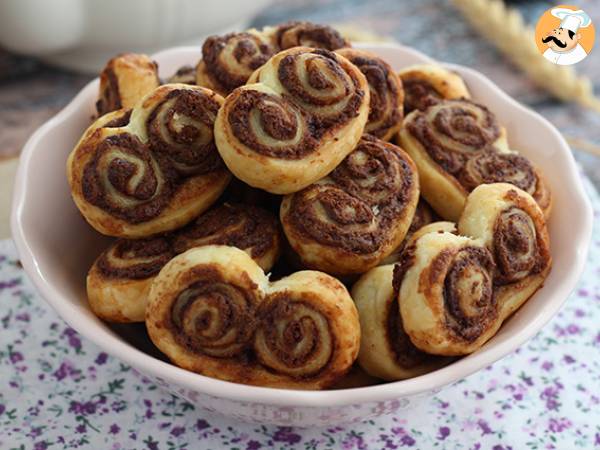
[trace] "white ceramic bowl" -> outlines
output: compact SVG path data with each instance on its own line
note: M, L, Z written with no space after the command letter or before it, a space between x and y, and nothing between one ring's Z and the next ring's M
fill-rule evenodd
M551 186L555 202L553 214L549 224L554 267L544 286L501 329L498 334L477 352L437 371L413 379L354 389L309 392L255 387L221 381L183 370L141 350L145 344L134 340L122 327L112 327L96 318L90 310L85 299L85 276L88 268L107 241L88 226L81 217L71 199L65 175L65 160L93 114L98 81L94 80L82 90L68 106L39 129L24 146L16 181L12 220L13 235L25 269L43 296L68 324L109 353L131 365L170 391L201 407L244 421L297 426L333 425L338 423L362 420L393 412L407 415L416 403L447 385L489 365L512 351L534 335L558 310L575 286L584 266L592 229L592 209L584 192L578 171L568 145L556 129L538 114L517 103L481 74L464 67L448 65L465 79L475 99L489 106L507 128L511 145L533 160L544 172ZM396 70L413 63L431 61L414 50L395 45L362 45L385 58ZM197 62L198 49L185 47L165 51L154 55L164 76L170 75L179 65Z

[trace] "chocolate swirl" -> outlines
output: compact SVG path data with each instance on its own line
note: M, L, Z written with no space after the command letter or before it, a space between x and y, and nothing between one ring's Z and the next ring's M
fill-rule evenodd
M213 132L215 118L220 106L219 102L215 100L214 96L206 91L192 90L172 90L154 108L148 117L146 125L148 131L149 143L152 150L162 155L170 161L177 171L185 175L193 175L204 174L215 170L223 165L214 143Z
M174 248L177 253L181 253L193 247L204 245L225 245L239 248L247 252L255 260L261 257L272 248L279 232L277 219L262 209L246 205L234 205L226 204L213 209L199 217L196 221L176 233L174 240Z
M431 263L433 274L438 270L446 270L443 292L446 324L459 339L472 342L478 339L496 319L498 314L493 288L494 262L491 255L487 249L480 247L465 247L455 252L441 252Z
M432 360L432 356L418 349L412 342L404 329L398 303L398 300L390 301L387 317L386 330L387 340L393 352L396 361L398 365L404 368L413 368Z
M483 106L465 99L461 100L446 100L435 105L422 112L417 112L406 125L409 132L423 147L430 157L446 171L453 175L457 174L464 166L467 160L476 153L489 149L500 136L500 128L494 115Z
M146 239L136 240L120 239L105 251L101 255L98 259L97 264L100 271L104 276L109 277L133 279L144 279L149 278L157 274L160 270L174 255L174 253L168 240L164 237L155 237Z
M513 206L505 210L497 217L494 227L494 234L493 249L499 275L495 280L497 284L503 284L515 282L529 275L538 273L543 267L545 262L538 248L536 227L532 219L524 210Z
M402 80L404 92L404 111L406 115L415 110L423 111L432 106L441 102L444 99L431 83L425 80L414 78L407 78Z
M336 54L326 50L313 50L313 51L287 55L279 62L278 71L279 80L286 91L286 95L292 100L299 103L303 108L311 113L313 120L313 124L317 140L325 129L334 125L345 123L358 115L359 108L365 95L355 74Z
M406 159L402 158L394 145L386 143L371 136L365 135L355 150L326 178L293 195L288 217L289 223L301 233L323 244L344 249L353 253L366 254L377 251L388 236L383 230L388 230L407 205L407 198L417 182L412 168Z
M240 355L250 344L256 323L255 319L257 299L250 296L249 292L222 280L218 271L205 267L194 272L195 282L184 289L178 294L171 308L171 326L179 343L192 351L209 355L215 357L224 358Z
M172 76L168 78L166 82L167 84L180 83L192 85L196 85L196 69L190 65L184 65L179 68Z
M468 159L458 178L462 185L469 191L482 184L487 184L499 182L506 182L512 184L533 195L535 191L538 180L533 167L527 158L514 153L500 153L491 151L487 151L474 155Z
M308 377L316 375L328 365L335 348L335 337L331 332L326 314L318 309L318 301L306 301L301 298L293 298L290 294L283 292L272 296L259 308L260 325L256 333L254 344L256 355L262 364L278 373L285 374L294 377Z
M316 24L308 22L291 21L280 25L276 28L275 37L279 49L284 50L289 48L301 46L326 49L331 51L345 47L350 47L350 43L342 37L338 31L329 26Z
M234 89L245 84L252 73L261 66L275 53L275 49L264 39L256 33L245 32L241 33L233 33L222 36L210 36L204 43L202 49L204 68L208 73L226 93L230 92Z
M312 126L311 119L302 109L280 97L257 91L244 89L240 91L229 115L228 120L232 128L233 133L243 144L259 154L285 159L299 159L315 150L318 144L317 138L311 134Z
M369 85L370 93L370 111L367 124L365 128L365 132L381 138L387 134L393 128L398 127L403 116L403 93L402 84L399 78L385 61L372 54L352 49L347 49L339 52L357 67L365 75Z
M108 136L95 148L94 155L84 167L82 179L82 190L84 198L90 203L130 223L140 223L157 217L166 206L173 192L175 176L169 165L149 152L137 137L127 133Z
M99 95L96 104L96 109L99 117L112 111L122 108L121 98L118 80L113 68L109 65L104 70L101 75L101 82Z

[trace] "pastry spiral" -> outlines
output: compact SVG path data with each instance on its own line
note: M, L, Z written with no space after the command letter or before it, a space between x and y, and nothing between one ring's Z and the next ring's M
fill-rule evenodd
M88 299L93 312L102 319L112 322L143 322L150 287L155 277L164 265L177 254L182 253L191 248L207 245L226 245L239 248L244 251L265 271L271 270L280 253L281 241L278 221L273 215L259 208L243 205L225 204L210 210L185 227L170 234L139 240L119 239L99 256L88 273L87 282Z
M387 380L396 380L409 378L433 371L449 361L445 358L431 355L421 351L413 345L403 327L399 304L402 300L393 289L394 265L386 265L371 269L360 278L353 286L351 293L359 313L361 328L361 344L357 363L369 374Z
M212 91L198 87L180 84L162 86L149 94L134 108L126 125L110 128L102 118L90 126L67 160L67 172L73 199L86 220L100 233L119 237L141 238L180 227L207 209L223 191L231 178L216 149L213 137L213 122L223 99Z
M446 232L416 232L403 254L394 274L394 283L398 287L401 314L406 332L415 346L426 352L441 355L458 355L472 353L493 336L505 320L540 288L551 267L548 235L542 211L530 195L509 183L493 183L479 186L469 195L465 209L458 224L458 235ZM441 228L441 222L424 227Z
M336 30L330 26L311 23L304 21L291 21L262 31L272 37L278 50L283 50L295 47L307 47L318 48L332 51L346 47L351 47L350 43Z
M146 324L149 335L155 345L180 367L208 376L234 382L271 387L306 389L321 389L332 385L349 370L357 356L360 337L360 327L355 306L345 287L337 280L323 273L310 271L298 272L271 284L258 265L245 253L233 247L217 246L206 246L192 249L176 257L163 268L152 285L146 316Z
M457 221L464 206L468 192L460 183L457 178L464 167L468 159L484 151L508 152L503 130L492 113L486 108L468 100L445 100L422 111L415 110L407 116L399 135L401 144L414 160L419 170L422 194L429 204L446 220Z
M196 81L196 68L190 65L184 65L177 70L166 82L168 84L188 84L193 85L197 84Z
M423 234L407 249L394 274L394 284L399 287L400 312L406 332L415 346L428 353L443 355L461 355L473 352L496 333L502 321L494 291L494 262L491 253L479 242L470 238L444 232Z
M212 36L206 39L202 48L202 59L198 64L196 70L196 84L209 88L225 96L236 88L245 84L252 73L266 62L276 53L276 49L270 42L268 38L255 29L240 33L232 33L222 36Z
M371 134L384 140L389 141L400 129L403 117L404 93L401 80L388 63L370 52L349 48L335 52L347 58L350 62L357 66L365 76L368 82L370 91L370 110L365 132Z
M459 182L469 192L481 184L488 184L502 182L509 183L523 190L532 195L544 213L545 218L549 219L552 203L552 197L548 186L541 172L526 158L514 152L508 153L502 153L495 151L485 151L472 156L466 162L463 168L458 175Z
M404 111L406 115L415 110L424 110L433 105L438 103L443 100L470 98L470 94L462 78L457 74L436 64L418 64L407 67L398 73L404 88Z
M215 126L215 137L218 149L227 166L237 177L251 186L260 188L272 193L281 194L296 192L326 175L350 153L359 141L368 117L369 93L367 81L363 74L345 58L332 52L301 47L296 47L279 53L272 58L253 76L258 82L241 87L228 96L218 114Z
M464 211L458 223L458 229L461 234L468 235L481 240L494 256L496 271L494 282L497 287L496 296L502 308L502 314L505 318L517 309L540 288L551 267L551 260L549 238L543 213L539 206L529 194L508 183L497 183L478 186L469 196Z
M284 230L290 244L299 255L305 265L309 267L340 275L362 273L375 266L402 242L412 221L419 197L419 185L417 171L412 161L404 151L396 146L365 134L355 150L346 157L342 163L325 178L294 194L284 197L280 215Z
M130 53L125 53L112 58L103 69L100 75L100 82L99 95L96 104L96 108L99 116L120 109L132 109L140 99L157 88L160 84L157 64L146 55Z

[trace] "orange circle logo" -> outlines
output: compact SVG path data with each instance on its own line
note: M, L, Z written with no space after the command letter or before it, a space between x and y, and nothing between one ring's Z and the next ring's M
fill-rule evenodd
M568 65L575 64L586 58L593 48L595 37L595 29L590 17L586 12L573 5L559 5L547 10L540 18L537 24L535 34L536 45L545 58L555 64L562 65Z

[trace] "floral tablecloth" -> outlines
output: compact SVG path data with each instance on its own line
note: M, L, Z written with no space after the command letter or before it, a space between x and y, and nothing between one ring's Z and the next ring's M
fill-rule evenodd
M536 337L512 354L492 366L445 389L407 416L389 416L359 424L322 429L299 429L250 425L212 416L188 403L161 390L142 375L85 340L63 322L38 295L22 270L12 241L0 241L0 449L59 449L82 448L113 450L128 449L232 449L249 450L279 448L316 449L427 448L493 449L600 448L600 219L600 198L588 182L587 188L594 204L596 223L586 271L576 290L558 315Z

